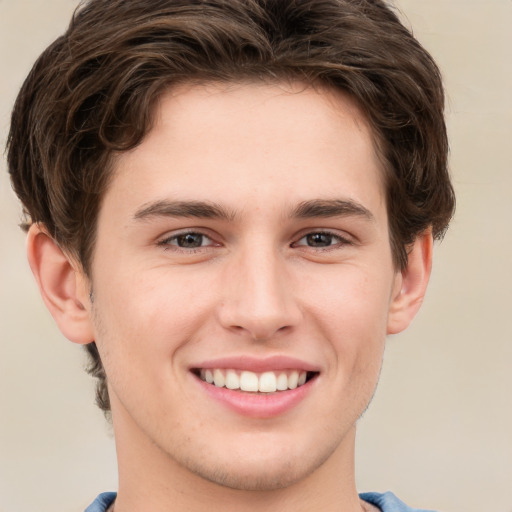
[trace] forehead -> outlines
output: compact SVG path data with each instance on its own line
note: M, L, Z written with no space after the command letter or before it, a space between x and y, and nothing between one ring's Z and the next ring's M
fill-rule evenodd
M122 196L141 207L144 200L153 201L157 198L179 200L222 200L229 206L230 201L239 210L241 200L254 201L270 198L281 203L306 201L313 197L328 199L330 192L337 198L341 192L360 203L383 200L383 170L375 149L374 139L368 123L361 111L348 95L327 88L313 87L300 83L282 83L270 84L248 83L210 84L183 85L169 91L161 97L154 114L153 127L140 145L133 150L117 155L114 166L114 178L107 196Z

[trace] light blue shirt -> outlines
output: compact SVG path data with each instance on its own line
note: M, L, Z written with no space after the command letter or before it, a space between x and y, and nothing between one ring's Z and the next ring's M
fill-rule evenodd
M383 512L434 512L429 510L411 508L395 496L393 493L389 492L383 493L367 492L369 493L361 493L359 498L377 507Z
M408 506L400 500L391 492L381 493L370 492L360 494L360 498L369 503L379 508L383 512L434 512L421 509L414 509ZM105 512L114 501L116 497L116 492L107 492L99 495L96 499L84 512Z
M96 499L90 506L86 508L84 512L105 512L108 508L114 501L118 493L112 492L106 492L99 495Z

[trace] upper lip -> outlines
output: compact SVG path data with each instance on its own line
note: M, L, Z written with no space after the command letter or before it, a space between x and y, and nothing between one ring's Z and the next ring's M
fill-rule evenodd
M214 359L203 361L192 366L191 369L232 369L250 371L257 373L269 371L290 370L301 370L309 372L320 372L319 366L294 357L282 355L277 355L261 358L245 355L241 355Z

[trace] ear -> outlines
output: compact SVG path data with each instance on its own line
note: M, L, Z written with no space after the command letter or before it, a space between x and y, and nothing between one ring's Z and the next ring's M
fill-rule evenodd
M433 240L431 230L429 229L418 236L408 251L408 260L406 268L397 274L388 316L387 334L396 334L406 329L410 324L421 306L427 287L431 272L432 262Z
M27 238L27 254L30 267L34 275L44 302L64 336L74 343L85 344L95 341L90 316L89 283L80 266L73 261L59 246L46 231L42 225L33 224L29 230Z

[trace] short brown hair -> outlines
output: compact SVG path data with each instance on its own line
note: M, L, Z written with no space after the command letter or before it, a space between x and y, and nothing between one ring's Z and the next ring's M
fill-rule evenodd
M152 0L91 0L82 4L74 15L68 30L43 52L24 83L14 107L8 142L8 164L13 186L23 204L28 226L34 222L43 223L53 238L80 262L89 276L99 207L111 174L111 158L114 152L125 151L139 144L151 126L153 107L160 94L175 84L194 81L258 81L297 80L344 90L357 102L371 124L384 167L392 253L397 268L404 268L407 262L407 246L422 232L430 227L436 239L442 237L454 210L454 195L447 169L448 146L443 113L444 97L440 73L434 61L399 20L394 11L381 0ZM98 404L106 411L110 410L104 371L94 342L87 346L91 359L90 372L98 378Z

